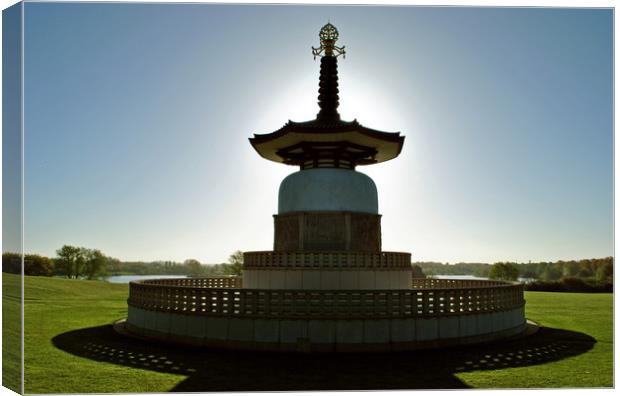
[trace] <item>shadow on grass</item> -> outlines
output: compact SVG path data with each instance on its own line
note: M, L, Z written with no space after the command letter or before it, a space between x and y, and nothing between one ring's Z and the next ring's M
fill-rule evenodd
M548 363L584 353L590 350L597 341L586 334L564 330L541 327L536 334L520 339L475 346L396 353L354 354L323 354L317 355L237 352L210 350L150 343L121 336L114 332L112 324L67 332L54 337L52 341L57 348L75 355L89 359L148 370L186 375L186 379L177 384L171 391L264 391L307 390L367 390L390 389L452 389L469 387L453 374L461 372L527 366Z

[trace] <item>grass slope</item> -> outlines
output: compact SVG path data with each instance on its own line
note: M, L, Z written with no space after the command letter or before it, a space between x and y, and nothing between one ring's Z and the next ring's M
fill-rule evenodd
M127 315L126 301L128 294L128 285L93 281L37 277L25 277L25 393L36 393L152 392L170 389L183 378L177 375L155 373L114 364L104 364L100 362L79 357L56 348L51 341L54 336L73 330L108 324ZM5 276L6 281L11 279Z
M457 375L459 379L476 388L499 388L516 387L520 388L569 387L613 387L613 295L608 293L594 294L561 293L549 292L526 292L526 317L545 327L571 330L588 335L596 340L593 348L586 353L545 364L543 367L537 365L493 371L476 371Z
M574 294L531 292L526 293L528 317L544 326L538 334L523 339L482 346L455 348L448 353L436 351L418 351L412 353L338 356L261 354L200 350L149 344L120 337L111 330L109 324L126 315L127 285L109 284L102 282L25 277L25 323L26 329L25 352L26 376L25 392L30 393L149 392L178 391L370 389L489 388L612 387L612 294ZM4 273L3 282L4 289L20 279Z
M19 276L3 274L3 279L9 278L8 282L3 282L2 297L3 301L2 308L2 385L16 392L21 393L21 296L21 284Z

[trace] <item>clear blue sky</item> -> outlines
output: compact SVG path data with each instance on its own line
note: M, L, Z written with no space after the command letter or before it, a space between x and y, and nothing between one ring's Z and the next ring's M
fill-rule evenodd
M279 181L297 169L260 159L246 139L254 133L270 133L290 119L301 121L315 117L319 63L313 60L309 47L318 45L318 31L328 19L340 29L340 45L347 45L347 58L339 62L341 115L372 128L401 132L407 136L401 157L386 163L357 169L372 177L378 186L384 250L412 251L414 260L493 262L503 260L529 261L599 257L613 255L612 116L612 11L608 9L532 9L380 7L26 3L25 10L25 250L51 256L63 243L96 248L122 260L197 259L208 264L225 261L234 250L271 250Z

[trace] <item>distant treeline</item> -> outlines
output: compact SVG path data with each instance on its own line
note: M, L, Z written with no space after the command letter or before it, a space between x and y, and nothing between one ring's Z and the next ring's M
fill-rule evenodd
M411 263L420 267L426 276L440 275L469 275L483 277L488 277L491 266L491 264L481 263L460 263L452 264L436 262L416 262Z
M211 264L203 264L193 259L188 259L183 262L167 261L154 261L150 262L136 261L123 262L119 260L112 261L108 267L108 275L176 275L199 276L216 276L237 275L241 275L241 267L243 260L242 252L235 252L229 259L229 263Z
M106 256L100 250L65 245L56 251L56 257L51 258L35 254L26 254L23 261L24 265L24 274L34 276L61 276L70 278L89 279L98 279L113 275L185 275L194 277L240 275L243 262L243 252L237 251L230 255L227 263L209 265L201 264L198 260L188 259L183 262L165 261L143 262L123 262L118 259ZM22 270L22 256L17 253L6 252L2 257L2 272L20 274Z
M613 290L613 257L566 261L527 263L502 262L493 264L481 263L459 263L453 264L434 262L420 262L412 263L414 278L438 275L470 275L494 279L502 279L512 281L522 278L530 280L526 285L526 290L554 291L608 292ZM239 250L230 255L227 263L215 264L203 264L194 259L188 259L183 262L167 261L155 261L151 262L133 261L124 262L118 259L106 256L100 250L66 245L56 251L56 257L51 258L35 254L24 255L24 274L35 276L59 276L83 279L97 279L112 275L184 275L195 277L240 275L243 264L243 253ZM3 253L2 272L21 273L22 257L16 253Z
M598 293L609 293L613 292L613 283L611 280L601 281L591 278L584 279L573 277L565 277L560 280L554 281L542 281L538 280L533 282L529 282L525 284L525 290L532 291L563 292L575 292Z
M612 281L613 275L613 257L607 257L596 259L589 259L566 261L526 263L507 262L502 263L517 267L518 273L518 277L546 281L557 281L563 278L570 278L593 279L600 281ZM418 265L427 276L438 275L470 275L482 277L489 277L493 265L484 263L465 263L447 264L435 262L417 262L413 265Z

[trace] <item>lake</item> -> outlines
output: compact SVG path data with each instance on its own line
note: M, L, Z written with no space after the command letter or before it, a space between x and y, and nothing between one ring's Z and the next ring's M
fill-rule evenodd
M107 281L113 283L128 283L132 281L139 280L170 278L187 278L187 275L119 275L117 276L110 276L106 278ZM474 280L488 280L488 278L471 275L433 275L434 278L439 279L451 279ZM519 278L518 281L525 283L533 281L535 279L523 278Z
M187 278L187 275L119 275L115 276L110 276L106 278L106 281L113 283L128 283L132 281L140 280L157 279L183 278Z
M431 277L438 279L451 279L472 280L488 280L489 278L475 276L473 275L434 275ZM523 278L519 277L517 281L524 283L528 283L536 280L537 279L531 278Z
M472 275L432 275L433 278L440 279L449 279L470 280L488 280L488 278L484 277L480 277Z

